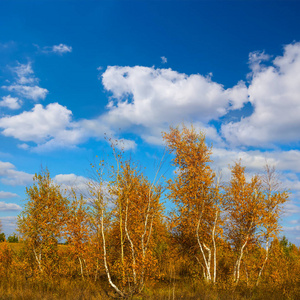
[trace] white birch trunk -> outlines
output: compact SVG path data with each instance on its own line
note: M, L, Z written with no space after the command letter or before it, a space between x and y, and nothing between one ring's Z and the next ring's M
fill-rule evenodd
M213 261L214 266L213 273L213 283L216 283L216 276L217 272L216 265L217 264L216 260L217 252L215 238L216 225L218 217L219 212L217 208L214 223L214 224L212 232L213 249L213 257L214 263Z
M268 259L269 249L269 240L267 240L266 243L266 254L265 259L259 273L258 278L256 284L257 287L259 283L259 281L265 266Z
M196 231L197 241L201 252L203 257L206 269L206 277L205 277L207 281L211 281L210 263L210 262L208 263L205 253L204 253L202 245L200 239L199 234L199 230L201 219L201 217L199 217L199 218ZM210 249L205 245L206 250L209 249L210 252ZM204 244L203 245L204 247Z
M125 219L125 233L128 240L130 244L131 251L132 257L132 264L133 262L132 268L134 284L136 286L137 281L136 274L136 257L133 243L130 236L128 229L128 197L126 202Z
M82 261L80 257L78 257L80 265L81 273L82 278L84 278L83 269Z
M38 256L35 249L33 249L33 250L36 260L37 261L40 272L43 273L43 271L41 263L41 251Z
M236 284L238 283L240 275L240 266L243 255L244 248L246 247L248 240L248 235L245 242L243 245L240 250L240 254L239 258L238 258L236 263L235 278Z
M107 262L106 244L105 236L104 231L104 212L102 207L101 218L101 232L103 244L103 253L104 265L107 276L109 283L118 294L122 297L124 297L125 296L123 292L113 283L111 278L110 273Z

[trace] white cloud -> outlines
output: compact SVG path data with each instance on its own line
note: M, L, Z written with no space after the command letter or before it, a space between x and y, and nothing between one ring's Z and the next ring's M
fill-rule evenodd
M15 93L20 97L36 101L45 99L48 93L47 89L39 87L38 84L39 79L35 78L30 61L26 64L22 64L18 63L16 67L10 69L15 75L15 82L8 86L2 86L2 88Z
M252 80L249 86L249 99L255 111L249 116L236 123L231 122L222 126L222 133L226 140L235 145L256 146L260 147L267 146L272 146L276 143L300 142L300 117L300 43L285 45L283 56L279 56L274 59L271 66L261 66L259 62L264 59L268 58L265 54L261 55L256 55L256 64L252 61Z
M87 178L82 176L78 176L74 174L57 174L53 179L54 182L59 185L61 189L67 191L65 192L69 193L73 190L76 194L79 197L81 193L85 198L88 198L89 194L89 182L91 182L92 181Z
M34 76L34 72L33 70L30 62L26 63L28 64L22 64L18 63L18 64L16 67L12 68L12 71L16 74L17 78L16 81L17 83L22 85L27 84L32 84L38 82L38 79Z
M222 148L213 148L213 152L212 157L215 163L217 163L221 166L227 166L234 161L241 159L243 163L246 167L257 171L263 168L267 161L271 165L275 166L277 170L282 171L292 171L297 173L300 172L300 167L298 163L300 158L300 151L296 150L280 151L281 150L273 151L266 151L254 150L250 151L234 150L230 150Z
M20 144L18 144L17 147L24 150L28 150L30 147L28 144L24 143Z
M261 51L254 51L249 54L249 66L253 73L251 73L252 75L260 71L263 66L261 63L264 61L268 61L270 59L270 55L266 54L265 53L264 51L260 52Z
M8 162L4 162L0 161L0 181L4 184L15 186L16 185L27 185L31 183L33 178L33 174L29 174L24 172L15 170L15 166L12 164Z
M14 193L8 192L0 191L0 199L5 199L17 197L18 195Z
M0 201L0 211L19 211L23 209L18 205L14 203L7 203Z
M249 91L243 81L238 82L234 87L226 89L220 84L213 81L211 77L198 74L187 75L168 69L158 69L138 66L132 67L122 67L114 66L108 67L102 75L102 82L105 89L112 93L107 108L107 112L94 119L84 119L77 121L72 120L72 112L57 103L52 103L45 107L37 105L30 111L24 112L18 115L0 118L0 126L3 130L2 134L13 137L25 142L33 142L37 144L35 151L47 151L60 147L73 147L91 138L102 139L105 132L113 137L119 129L138 135L149 143L162 145L161 131L168 130L169 125L176 125L184 122L188 124L192 123L206 132L207 138L220 148L225 146L225 141L238 145L253 145L259 147L266 143L271 144L277 141L298 141L300 124L299 118L300 112L300 76L298 71L300 66L300 43L285 46L284 55L274 59L271 66L263 66L262 62L271 58L266 53L253 52L249 56L249 63L252 70ZM235 123L231 122L222 126L222 137L209 122L225 116L231 110L240 110L249 99L254 108L253 114ZM299 151L280 153L280 159L276 157L276 153L272 152L271 156L278 165L285 154L284 162L294 169L297 168L295 162L299 157ZM18 78L34 78L31 65L18 66ZM266 154L257 153L262 157L257 157L251 162L260 164ZM134 149L137 145L132 141L126 141L126 148ZM252 153L245 159L252 159L257 154ZM34 88L34 86L22 85L16 82L19 86ZM22 144L18 147L28 148L28 144Z
M163 64L167 63L167 58L164 56L161 57L161 61Z
M225 115L230 109L240 109L247 100L247 88L243 82L238 83L236 86L230 89L224 89L222 85L212 81L210 77L205 77L198 74L189 76L169 69L157 69L146 67L137 66L133 67L126 67L110 66L102 75L102 81L106 90L112 92L112 100L108 106L109 111L103 118L107 123L123 129L133 126L143 126L147 128L159 127L165 124L177 124L183 122L196 121L204 123Z
M60 105L57 103L52 103L44 108L41 104L36 104L31 111L24 112L18 115L12 116L4 117L0 119L0 127L3 128L2 134L6 136L11 136L25 142L32 141L36 143L44 142L58 135L60 135L62 130L69 126L71 119L72 112L65 107Z
M250 151L234 150L230 150L223 148L213 147L211 157L213 161L212 167L217 171L222 170L222 180L228 181L230 177L230 170L227 166L233 166L234 162L241 159L243 165L245 166L248 177L257 174L262 174L264 171L264 167L267 162L270 166L274 166L278 173L279 179L282 183L282 188L292 191L294 197L300 196L300 177L296 174L300 173L299 159L300 157L300 151L296 150L282 151L279 150L275 151L266 151L254 150Z
M18 147L25 150L30 149L37 152L50 151L59 148L72 148L79 144L84 142L90 138L103 139L105 133L114 136L114 133L104 121L100 118L89 120L84 119L77 122L72 120L72 112L65 107L57 103L51 103L45 107L40 104L36 104L32 110L23 112L17 115L0 118L0 127L3 135L13 137L24 142L34 142L37 147L31 147L25 143L18 145ZM124 140L125 148L134 148L134 143L129 141Z
M25 97L23 98L30 99L36 101L45 99L48 93L48 90L44 88L42 88L36 85L34 86L28 86L16 84L17 85L3 86L3 88L11 92L13 92L17 93L20 97Z
M5 217L0 217L1 222L3 226L3 231L7 234L12 234L16 229L17 223L16 225L17 219L17 217L13 216L7 216Z
M22 101L15 97L11 97L9 94L8 96L4 96L2 97L2 101L0 101L0 107L6 107L13 110L15 109L19 109L21 107Z
M137 146L136 142L135 141L122 138L121 139L117 139L116 142L116 147L119 149L121 149L125 151L131 150L135 150Z
M52 52L60 54L69 53L67 52L72 52L72 47L61 43L62 44L56 45L54 45L51 50L52 50Z

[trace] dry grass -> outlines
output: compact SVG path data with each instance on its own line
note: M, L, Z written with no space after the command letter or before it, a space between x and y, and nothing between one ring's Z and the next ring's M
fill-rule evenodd
M17 252L21 251L24 247L24 244L22 243L8 243L8 245L13 251L17 253Z
M45 282L33 280L26 280L22 278L14 279L1 280L0 287L0 300L43 300L97 300L106 300L111 299L104 291L106 284L99 282L95 284L90 282L86 282L79 279L70 280L65 278L55 282ZM189 300L266 300L270 299L275 300L281 300L286 299L295 300L300 298L294 297L288 297L282 293L274 291L242 289L240 290L219 290L214 287L205 285L201 283L194 283L181 281L175 284L159 283L145 290L141 295L137 295L132 298L134 300L178 300L180 299Z
M85 300L108 299L103 291L100 287L92 284L84 282L80 280L75 280L61 279L60 281L52 282L46 282L30 280L26 280L22 278L12 280L7 280L1 281L0 288L0 300L20 300L18 299L27 300L58 300L62 299L71 300Z

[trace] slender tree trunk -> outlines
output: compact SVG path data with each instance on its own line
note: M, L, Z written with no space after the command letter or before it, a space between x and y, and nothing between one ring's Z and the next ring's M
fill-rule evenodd
M244 248L246 247L248 241L248 237L247 237L245 242L241 248L240 251L240 255L237 260L236 265L235 276L235 280L236 284L238 283L240 276L240 266L243 255Z
M122 209L122 205L119 201L118 206L119 204L119 209L120 227L120 238L121 256L122 272L122 276L123 282L125 277L124 260L124 246L123 227ZM117 173L116 177L117 181L117 195L120 200L120 189L119 191L120 186L119 182L120 170L120 164L119 159L115 151L115 149L113 149L114 156L117 164Z
M43 273L43 270L41 262L41 251L38 256L35 249L33 249L33 250L36 260L37 261L40 272Z
M202 246L202 244L200 240L199 231L201 219L201 217L199 217L199 218L196 231L197 241L201 252L203 257L206 269L206 279L207 281L211 281L210 263L210 261L208 262ZM204 243L203 246L207 249L205 250L209 250L209 254L210 254L210 250ZM209 258L210 260L210 257Z
M217 208L214 222L214 224L212 232L213 249L214 270L213 271L213 283L216 283L216 277L217 271L216 264L217 264L216 260L217 252L215 238L216 225L218 217L218 214L219 212Z
M152 232L153 223L153 219L154 217L152 213L151 220L149 227L149 230L148 228L148 224L150 216L151 208L152 190L154 186L158 171L157 171L153 182L149 190L148 197L147 209L146 210L144 226L144 231L141 237L142 258L142 266L140 283L139 292L141 292L144 286L145 266L145 260L146 254L150 240ZM147 234L147 230L148 230L148 235L146 239ZM147 242L145 244L145 237Z
M94 282L98 281L97 280L98 273L99 267L99 261L97 257L97 262L96 266L95 277Z
M118 294L122 297L124 297L125 296L123 292L113 283L111 278L110 273L107 262L106 244L106 241L104 231L104 212L102 208L101 217L101 232L103 244L103 253L104 265L107 276L109 283Z
M258 286L259 282L261 276L265 266L268 259L269 251L269 240L267 240L266 243L266 254L263 264L261 268L257 279L256 286Z
M249 278L247 268L244 262L243 263L246 276L247 286L249 285Z
M130 244L131 251L132 257L132 268L134 284L134 290L135 288L137 283L136 272L136 257L133 243L130 236L128 229L128 197L126 202L125 219L125 233Z
M80 265L81 273L82 278L84 279L83 268L82 262L80 257L78 257Z

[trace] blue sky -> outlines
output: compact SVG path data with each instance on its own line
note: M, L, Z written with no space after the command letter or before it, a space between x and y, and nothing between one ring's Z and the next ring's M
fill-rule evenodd
M26 186L31 185L32 175L40 170L41 165L47 166L56 182L63 185L83 185L89 174L89 165L95 156L110 152L104 133L119 140L131 155L148 168L147 175L152 176L153 161L164 152L160 133L170 126L185 122L205 131L209 142L214 144L213 167L217 170L222 170L224 181L229 177L228 165L241 158L250 175L261 172L266 160L275 166L282 176L283 185L292 192L282 223L284 232L290 240L300 246L300 117L300 3L296 1L198 1L75 1L13 1L1 0L0 6L0 215L5 233L10 234L15 230L14 221L24 203Z

